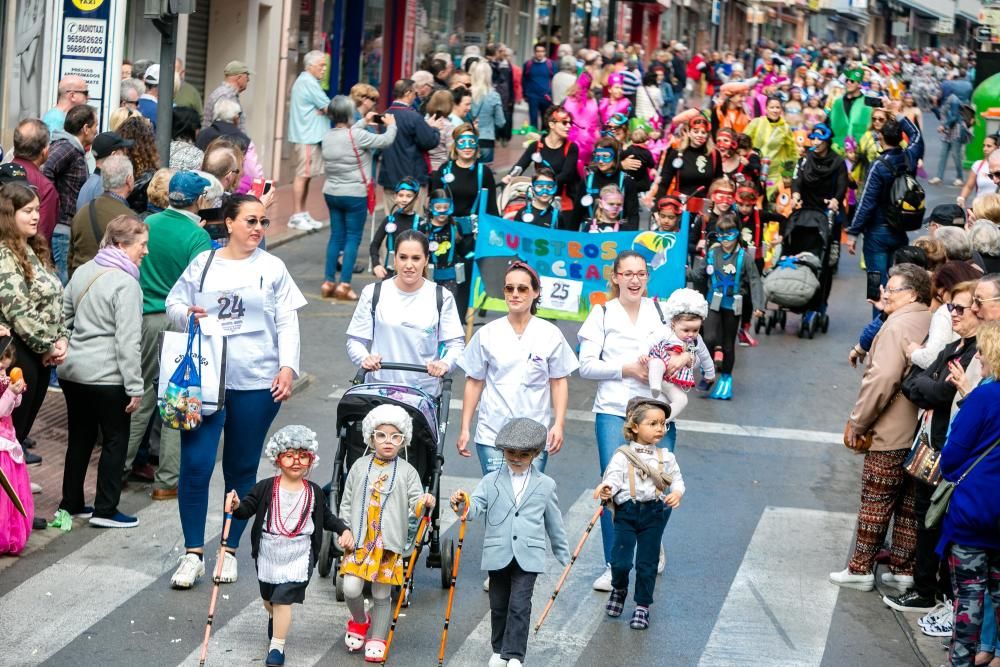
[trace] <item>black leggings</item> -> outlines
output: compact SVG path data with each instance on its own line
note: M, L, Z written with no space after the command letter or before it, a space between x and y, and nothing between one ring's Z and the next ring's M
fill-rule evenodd
M15 334L12 338L15 354L14 366L20 367L23 373L26 389L23 394L20 406L12 412L12 421L18 441L23 443L29 435L38 413L47 393L51 372L51 368L43 364L41 355L35 353Z
M738 329L740 322L740 317L734 314L732 310L723 308L718 311L710 310L704 324L704 339L709 350L714 353L715 349L721 347L724 357L721 372L731 374L735 363L735 346ZM744 309L748 304L744 298Z

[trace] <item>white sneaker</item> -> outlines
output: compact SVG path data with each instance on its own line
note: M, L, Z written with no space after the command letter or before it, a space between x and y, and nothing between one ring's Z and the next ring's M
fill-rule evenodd
M886 586L892 587L902 592L905 592L913 587L914 579L912 575L898 575L891 572L883 572L880 576L881 583Z
M220 576L218 578L218 583L233 583L237 581L238 567L237 560L234 554L226 550L224 554L222 567Z
M665 549L661 543L660 548L658 561L657 568L657 573L662 574L665 569L667 557L666 554Z
M483 591L488 592L490 587L490 581L488 576L484 581L483 586Z
M505 667L508 665L508 661L502 659L500 654L494 653L491 657L488 663L488 667Z
M941 183L942 181L943 180L937 177L934 177L930 179L929 178L928 183L931 185L936 185Z
M922 628L938 623L942 619L953 615L953 607L950 600L946 599L941 602L933 609L918 619L918 625Z
M849 571L849 567L844 570L830 573L829 580L832 583L842 587L851 588L862 591L871 591L874 587L874 575L870 573L868 574L854 574Z
M937 618L936 621L930 624L921 626L921 632L927 636L936 637L951 637L953 632L953 622L954 618L953 611L950 607L945 614Z
M313 231L314 229L307 216L307 214L300 213L296 213L289 218L288 225L289 228L301 231Z
M964 181L960 179L955 179L953 182L953 186L958 187L960 187L964 185Z
M318 230L322 228L327 225L327 223L315 219L308 213L304 213L305 216L313 230Z
M37 484L38 483L31 482L31 490L32 494L38 494L42 493L42 489L41 485Z
M203 560L196 554L190 553L186 553L178 559L178 567L171 579L171 587L179 589L188 589L192 588L195 582L205 574L205 569Z
M593 590L604 592L611 592L612 588L612 571L611 566L607 563L605 570L594 582L592 586Z
M523 665L522 661L519 661L521 660L514 658L516 659L511 659L506 663L508 667L522 667Z

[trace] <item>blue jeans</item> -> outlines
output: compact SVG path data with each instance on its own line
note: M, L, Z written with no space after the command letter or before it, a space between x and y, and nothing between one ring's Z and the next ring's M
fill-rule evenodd
M996 655L1000 654L1000 648L997 641L997 623L995 610L988 595L984 597L984 605L983 622L981 628L979 651L984 652L992 653Z
M600 471L602 477L617 448L623 444L625 440L623 432L625 421L624 417L606 413L595 413L595 431L598 448ZM611 563L614 543L614 525L612 516L610 511L605 511L601 517L601 530L605 563ZM675 422L670 422L664 437L659 445L673 452L676 444L676 426Z
M227 390L223 409L205 418L200 428L194 431L186 431L181 433L181 453L178 486L178 505L186 549L203 548L210 482L215 464L220 435L224 435L222 466L226 492L235 489L242 499L255 483L258 466L266 435L280 407L273 399L269 389L254 390ZM233 519L227 545L237 548L247 521ZM221 513L222 507L214 508Z
M55 231L52 236L51 243L52 254L57 274L63 285L68 284L68 260L70 241L70 237L69 233L62 233Z
M639 503L630 500L616 507L614 522L614 548L611 562L612 570L612 586L616 589L627 589L629 576L634 560L636 572L634 599L637 605L647 606L652 604L657 572L660 541L672 510L659 500Z
M502 450L495 447L479 443L476 443L476 451L480 463L483 476L498 469L503 465L504 461ZM539 472L544 472L548 456L548 452L543 450L542 454L533 461L533 464Z
M893 256L896 250L908 244L908 239L905 232L895 232L884 224L864 231L863 254L867 271L880 271L880 283L884 286L888 280L888 271L893 263ZM879 311L873 308L873 317L878 316Z
M945 173L949 156L952 158L956 173L956 178L965 181L962 167L962 163L964 150L964 145L956 141L945 141L943 144L943 152L940 157L937 177L940 179L944 178Z
M551 104L551 100L546 98L526 98L529 109L529 124L537 129L542 129L539 122Z
M330 214L330 236L327 248L325 275L324 280L331 282L338 282L336 278L336 266L339 255L343 253L340 282L350 284L353 270L368 213L366 197L357 197L324 195Z

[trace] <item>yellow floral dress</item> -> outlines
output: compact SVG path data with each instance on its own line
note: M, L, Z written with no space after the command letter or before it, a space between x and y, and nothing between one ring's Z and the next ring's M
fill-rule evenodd
M354 575L366 581L394 585L403 585L403 556L383 548L381 529L382 495L390 476L388 470L376 470L376 477L370 486L370 494L368 502L367 525L363 539L359 541L354 552L344 557L340 572L343 575ZM374 465L385 468L389 463L375 458Z

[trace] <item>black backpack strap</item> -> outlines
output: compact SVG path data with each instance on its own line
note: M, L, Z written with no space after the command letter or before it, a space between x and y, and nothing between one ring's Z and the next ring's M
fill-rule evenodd
M657 298L653 298L653 302L657 312L660 320L662 324L666 324L665 316L662 311L661 307Z
M217 251L218 250L213 248L210 252L209 256L204 267L200 278L199 291L202 292L204 291L204 284L211 264Z
M373 346L376 324L376 309L380 298L380 294L382 286L382 281L374 283L371 305L370 310L372 322L372 336L371 343Z

